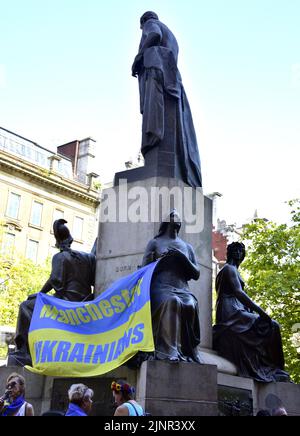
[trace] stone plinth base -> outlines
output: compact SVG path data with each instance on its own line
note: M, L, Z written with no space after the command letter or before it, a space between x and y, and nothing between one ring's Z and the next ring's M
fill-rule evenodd
M142 404L146 411L148 411L154 416L218 416L217 383L217 367L212 365L202 365L191 363L177 363L157 361L144 362L139 372L137 386L137 400Z
M247 414L248 406L248 402L252 402L252 414L256 415L259 410L264 409L271 411L281 405L287 410L289 416L300 416L300 385L289 383L259 383L249 378L238 377L222 373L218 373L219 407L220 414L225 413L228 415L234 415Z
M238 372L236 367L233 363L222 357L218 355L215 351L208 349L204 349L200 347L201 362L204 364L209 365L213 365L217 366L218 372L219 373L223 373L225 374L237 376Z
M289 414L289 416L300 416L300 385L289 383L273 383L268 385L262 384L258 385L258 389L257 400L258 409L262 409L266 408L271 409L277 407L281 404L276 404L278 398Z
M148 242L158 234L161 222L175 207L180 213L183 221L179 237L193 246L200 268L200 277L198 281L191 280L189 284L191 292L195 295L199 303L201 331L201 347L211 348L212 344L212 241L212 202L208 197L204 197L202 191L197 191L175 179L164 177L152 177L152 178L124 184L103 190L98 238L96 280L96 295L100 294L115 281L136 271L141 264ZM138 205L140 217L136 222L131 212L137 209L136 195L140 199ZM194 227L188 220L189 213L193 214L199 226Z

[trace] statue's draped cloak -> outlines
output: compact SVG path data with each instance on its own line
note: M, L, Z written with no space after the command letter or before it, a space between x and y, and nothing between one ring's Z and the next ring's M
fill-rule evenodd
M143 53L143 67L139 74L140 104L140 109L143 116L142 139L142 152L144 156L154 147L159 145L161 141L166 140L171 144L176 143L176 151L183 181L193 187L202 187L201 165L196 135L189 103L183 86L181 76L177 67L178 47L177 41L171 31L162 23L156 20L148 20L144 26L140 49L148 36L155 33L160 40L160 45L146 48ZM176 126L172 131L173 138L165 138L165 130L166 116L171 113L176 115Z
M187 257L187 261L172 255L166 256L159 261L153 276L151 284L151 303L153 334L155 343L155 358L158 360L172 360L200 362L200 357L198 349L200 342L200 325L198 301L189 288L188 282L191 278L186 265L189 262L195 263L195 257L192 246L179 239L178 239L182 254ZM150 242L149 246L159 243L159 239ZM170 245L169 249L175 248ZM145 257L147 259L147 251Z
M237 367L240 376L249 377L261 382L272 382L289 377L284 371L284 360L280 328L278 324L274 321L270 323L262 319L258 314L254 313L241 302L232 288L228 278L228 272L226 269L230 266L226 265L218 274L216 282L216 288L218 296L217 302L216 323L213 330L214 342L214 348L221 355L234 363ZM245 285L237 270L236 271L241 288L244 292Z

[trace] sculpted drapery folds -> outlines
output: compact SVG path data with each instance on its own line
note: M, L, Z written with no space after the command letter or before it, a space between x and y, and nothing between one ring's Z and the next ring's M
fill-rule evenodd
M213 331L214 335L214 348L222 356L233 362L237 367L240 376L249 377L261 382L289 381L289 376L284 370L284 358L279 324L270 318L266 312L251 300L245 291L245 284L240 275L238 269L245 257L245 246L240 243L234 243L228 246L227 263L219 273L216 280L217 299L216 324Z
M188 283L191 279L198 280L200 276L200 272L192 246L188 244L178 237L181 226L180 218L174 210L167 221L162 223L158 234L147 246L143 261L143 266L160 259L151 283L151 301L153 332L155 344L155 359L160 360L183 361L200 362L200 356L197 348L200 343L200 327L198 303L196 297L190 292Z
M140 44L139 51L132 67L132 75L139 78L140 104L140 111L143 116L142 133L142 152L147 162L148 157L151 165L151 159L148 154L155 147L160 147L167 151L175 153L176 157L175 165L178 173L184 182L193 187L202 187L201 167L196 135L190 108L182 82L181 76L177 66L179 48L175 37L168 27L159 21L157 15L153 12L146 12L141 19L142 38Z

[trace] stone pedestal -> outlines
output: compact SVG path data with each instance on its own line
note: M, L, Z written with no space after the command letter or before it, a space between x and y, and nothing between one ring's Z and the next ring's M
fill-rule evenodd
M289 383L273 383L269 384L257 384L257 405L258 409L270 409L275 408L281 405L287 410L289 416L300 416L300 385Z
M281 405L287 410L289 416L300 416L300 385L289 383L259 383L249 378L239 377L222 373L218 373L219 405L219 411L227 410L227 414L238 414L239 409L247 410L246 398L251 399L252 405L252 414L256 415L259 410L266 409L272 412L273 409ZM226 403L224 408L224 402Z
M236 367L233 363L224 358L220 356L214 351L210 349L205 349L201 347L200 346L201 357L201 361L203 364L210 365L216 365L219 373L237 376L238 372L237 368Z
M196 214L196 190L175 179L162 177L155 177L144 180L120 185L103 191L103 197L99 230L97 253L96 293L99 294L110 286L114 281L135 271L141 264L147 244L158 232L161 221L175 208L181 213L183 224L179 237L193 246L200 265L201 275L199 281L190 281L190 288L199 301L201 329L201 347L211 348L212 340L212 251L211 247L212 229L212 203L210 199L203 196L201 188L198 192L198 202L197 219L199 223L199 227L196 233L188 233L191 229L185 218L187 212ZM136 216L133 212L139 208L140 220L132 221ZM110 214L110 222L103 222L106 215ZM168 195L171 191L171 201L168 201ZM117 213L114 217L114 207ZM115 198L115 205L111 204ZM115 218L115 223L111 221ZM126 172L122 175L126 176Z
M137 383L137 401L148 411L154 416L218 416L217 370L217 367L212 365L202 365L190 363L178 363L155 361L144 362L139 373Z

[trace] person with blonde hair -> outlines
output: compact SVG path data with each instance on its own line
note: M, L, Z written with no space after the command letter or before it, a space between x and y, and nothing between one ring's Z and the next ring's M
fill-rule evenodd
M92 399L94 395L94 391L83 384L73 384L70 388L68 392L69 402L69 407L67 412L65 416L88 416L91 411L93 402Z
M0 416L34 416L34 411L33 406L29 403L25 401L25 381L24 377L16 373L12 373L8 378L6 384L6 390L4 396L0 398Z

